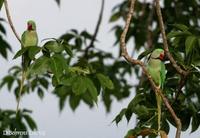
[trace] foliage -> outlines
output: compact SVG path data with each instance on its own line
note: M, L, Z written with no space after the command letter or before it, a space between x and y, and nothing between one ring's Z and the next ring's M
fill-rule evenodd
M4 0L0 0L0 11L3 5Z
M200 52L199 33L200 33L198 21L200 17L199 10L200 10L198 1L192 1L191 3L187 3L187 1L173 1L165 0L164 5L162 9L164 21L166 25L166 31L168 34L168 38L170 46L170 51L177 62L182 68L189 71L191 73L186 78L182 78L175 70L170 63L166 62L167 72L167 77L164 89L164 93L167 97L176 113L181 120L182 124L182 131L186 131L191 124L192 128L191 132L197 131L200 123L196 117L199 116L200 106L199 90L200 88L200 81L199 77L200 73L199 58ZM160 32L156 15L155 14L151 3L148 3L137 1L135 9L134 18L131 23L129 32L127 36L127 41L134 37L135 48L134 46L135 52L136 53L145 47L146 51L139 55L138 59L141 59L148 55L153 48L162 47L160 40ZM153 129L157 128L156 120L157 116L155 113L156 104L153 92L148 81L141 72L135 71L140 81L136 88L136 94L132 101L129 103L128 107L121 110L114 120L117 124L125 116L128 123L133 113L137 115L138 122L135 129L146 127ZM124 20L127 13L127 9L128 3L125 1L113 8L113 13L110 19L110 22L116 22L121 19ZM162 111L162 127L161 129L168 133L169 131L169 123L176 126L171 116L163 104ZM118 44L122 30L122 26L116 25L112 28L116 36L116 44Z
M98 93L102 92L102 99L106 107L107 111L110 111L111 102L112 102L111 96L115 97L119 100L123 98L128 97L130 90L131 87L124 78L123 76L126 74L126 70L128 70L128 74L131 74L131 70L129 65L125 62L120 60L116 60L111 53L106 52L96 48L95 46L90 47L88 50L83 50L90 44L88 44L92 39L92 35L86 31L83 31L79 33L77 30L73 29L60 37L63 39L71 45L74 52L74 57L78 57L80 59L76 61L70 59L68 63L72 65L70 66L79 66L90 70L90 73L87 75L91 77L97 88L98 92ZM105 63L109 60L114 63L112 65ZM88 102L85 103L92 107L93 105ZM106 74L108 76L106 76L102 74ZM102 88L99 87L102 86Z
M37 130L37 126L35 122L31 117L29 114L31 113L31 111L26 109L23 109L23 110L19 112L18 116L16 116L16 112L12 110L0 110L0 137L8 138L9 137L14 137L12 136L6 135L5 136L6 132L12 131L11 132L17 131L15 130L22 131L27 131L29 127L32 131ZM16 135L15 138L27 138L30 136L26 135L20 136L21 135Z
M0 18L0 43L1 44L0 47L1 50L0 51L1 56L6 59L7 59L8 53L8 51L11 51L11 46L7 43L9 42L6 42L4 38L5 38L6 34L6 31L2 23L1 22L4 22L4 19L2 18Z
M53 86L53 94L58 97L60 110L63 110L66 102L68 101L71 109L75 111L82 101L91 108L97 103L100 98L103 102L108 113L110 110L113 99L121 100L128 97L131 91L131 88L136 87L135 95L126 108L122 109L120 113L113 120L117 124L125 117L128 123L134 113L137 117L137 122L136 127L128 131L126 137L135 137L140 135L145 137L147 133L151 134L150 138L156 137L157 122L156 105L155 96L147 79L137 66L131 66L126 62L118 57L114 57L112 53L96 48L97 38L91 46L90 44L94 36L86 30L78 31L75 29L71 29L58 38L49 39L45 39L45 43L40 46L22 48L15 54L14 59L19 58L23 55L27 56L32 60L28 72L27 80L23 87L22 95L32 92L36 92L41 99L45 96L45 92L49 90L49 87ZM190 72L186 79L179 75L169 62L165 63L167 70L167 77L164 89L164 94L168 99L182 123L182 131L186 131L191 126L191 132L197 131L200 124L199 118L200 116L200 95L199 91L200 87L200 40L199 36L200 32L199 26L200 10L199 2L192 0L190 3L185 0L180 1L164 0L163 3L162 11L168 38L170 52L180 67ZM160 33L156 13L155 15L153 4L143 1L137 1L136 4L134 16L130 26L126 41L134 40L133 53L138 55L138 60L146 59L153 49L163 46L160 40ZM20 112L20 117L17 118L14 111L6 110L0 110L0 125L6 124L0 127L1 131L7 129L14 130L14 128L26 130L29 128L33 130L38 128L26 110ZM123 27L120 23L120 20L124 22L128 11L128 0L125 0L113 8L110 22L115 24L112 29L116 39L115 46L119 46L120 37ZM18 97L22 68L19 64L10 68L7 75L3 77L0 83L0 88L7 86L8 91L15 93L16 98ZM162 111L162 125L160 134L164 137L170 130L170 124L176 126L171 116L163 104ZM0 22L0 53L2 57L7 58L8 51L11 51L11 46L5 41L6 31ZM135 75L139 81L138 85L132 87L125 76L130 76ZM61 0L55 0L59 6ZM3 0L0 0L0 8L1 8ZM0 21L4 21L1 17Z

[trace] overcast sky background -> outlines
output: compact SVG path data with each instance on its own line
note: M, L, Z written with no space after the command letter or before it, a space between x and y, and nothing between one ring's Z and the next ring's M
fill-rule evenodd
M63 111L60 114L58 106L58 99L49 90L45 95L44 99L41 101L36 94L30 94L22 98L20 105L21 108L27 108L33 110L33 117L37 123L39 131L43 131L47 134L44 136L31 136L31 138L65 138L113 138L123 138L127 131L135 126L135 120L134 118L127 124L125 120L119 123L118 127L113 123L112 125L111 122L121 109L127 106L131 98L118 102L114 101L112 105L111 113L107 114L101 101L96 108L90 109L83 103L74 113L69 107L67 103ZM45 38L59 37L60 35L73 28L80 30L80 31L85 29L93 33L98 17L102 0L61 0L61 6L59 9L54 0L8 0L10 10L17 32L21 35L26 28L26 20L32 19L36 21L39 38L41 40ZM108 21L111 14L111 8L124 0L106 0L103 20L98 37L99 42L98 46L106 50L111 50L117 53L117 48L112 47L114 40L113 34L109 32L112 26ZM6 89L0 90L0 108L5 109L16 109L16 102L13 94L8 93ZM0 70L1 72L0 77L2 78L7 73L7 69L11 67L11 66L21 62L18 60L12 60L12 55L11 53L8 62L0 57L1 66ZM5 24L7 32L7 39L10 43L14 51L16 51L21 47L12 32L9 26ZM189 131L182 133L182 138L186 138L190 137L195 138L199 138L199 134L196 132L189 135ZM171 129L169 137L170 138L174 137L175 133L175 129ZM6 18L4 7L0 16ZM133 80L130 84L137 83ZM131 94L134 95L134 90Z

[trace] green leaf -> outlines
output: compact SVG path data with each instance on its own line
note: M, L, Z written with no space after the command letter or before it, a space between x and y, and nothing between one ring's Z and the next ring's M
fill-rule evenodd
M44 94L43 90L39 87L37 90L37 93L41 100L42 98L43 100Z
M0 22L0 32L4 34L5 35L6 35L6 31L2 24Z
M84 37L86 39L90 39L90 40L94 37L86 31L82 31L80 35Z
M168 135L170 128L169 124L166 119L162 119L161 131L162 130L164 130Z
M62 75L60 84L64 85L65 86L72 86L75 81L77 80L79 76L75 75L71 75L73 76L63 76Z
M144 116L148 115L149 111L148 113L148 108L146 106L142 105L141 105L137 104L139 105L134 106L131 108L132 112L133 112L139 116L142 117L140 116Z
M39 81L42 86L47 89L49 84L48 80L44 78L39 78Z
M28 49L28 54L29 58L33 60L34 59L36 54L40 52L41 48L37 46L29 46Z
M94 101L97 103L97 99L98 93L96 88L94 84L91 80L92 79L86 78L85 79L85 83L89 93Z
M182 126L181 130L184 131L186 131L189 127L191 123L191 110L190 110L186 108L186 109L180 112L181 117L180 115L179 119L180 118L182 122ZM183 102L186 100L182 101Z
M185 47L186 55L187 55L192 51L194 46L195 46L197 40L196 36L188 36L185 41Z
M127 110L127 108L123 108L120 112L115 118L112 122L114 122L115 121L117 125L119 125L117 124L121 121Z
M45 56L43 56L39 57L39 58L35 60L33 64L31 64L30 69L29 68L28 74L33 75L39 75L44 73L48 71L49 69L49 65L50 59L49 58Z
M61 45L56 41L49 41L45 43L44 46L46 48L50 51L56 53L61 53L64 49L62 45Z
M0 88L1 88L7 83L8 90L11 90L14 80L14 77L9 75L7 76L5 76L0 84Z
M132 108L139 104L140 102L145 100L144 94L137 94L131 101L128 106L128 108Z
M87 81L85 81L85 77L81 76L77 77L77 80L73 83L72 87L72 91L76 94L74 95L79 95L84 93L85 91L86 93L87 87Z
M99 73L96 75L98 79L102 86L102 87L110 89L114 89L114 85L110 79L110 78L100 73Z
M180 37L188 36L189 35L193 35L191 33L187 31L183 32L178 31L175 31L168 33L167 37L170 38L177 37L181 36Z
M80 97L78 96L71 95L69 100L70 106L71 107L74 112L75 110L78 106L80 102Z
M66 96L62 97L61 97L59 101L59 108L61 112L64 108L66 99Z
M192 119L192 128L191 133L197 130L200 124L200 119L199 121L200 115L200 114L195 114Z
M67 54L71 57L73 56L73 53L71 49L71 46L66 44L62 44Z
M90 70L87 68L82 68L78 66L73 66L75 67L70 67L69 66L68 71L74 73L82 74L87 75L85 74L90 74Z
M13 58L14 59L15 59L23 55L28 49L28 47L24 47L18 51Z
M67 69L67 63L63 57L63 56L59 54L57 54L53 55L50 59L50 63L49 65L52 72L55 76L56 77L58 82L60 82L59 80L61 76L62 76L65 69L66 67Z
M127 120L127 122L129 122L131 118L133 113L131 109L128 108L126 111L125 116Z
M7 58L7 54L8 56L7 51L10 50L11 52L11 46L3 39L1 35L0 36L0 50L1 48L0 53L6 60Z
M52 77L52 84L55 88L56 87L60 84L54 74Z
M121 13L119 12L117 12L113 14L109 20L109 22L114 22L118 20L121 16Z
M91 96L87 93L83 93L85 94L81 95L82 99L84 102L85 103L90 107L93 107L94 103L92 98L91 100Z
M75 35L70 33L67 33L63 35L62 34L61 39L63 39L67 42L68 42L75 37Z
M4 0L0 0L0 11L2 7L2 6L4 2Z
M186 31L190 28L183 24L173 24L175 25L171 25L173 26L180 30L185 31Z
M28 115L23 115L24 118L31 129L32 130L37 130L37 126L33 119Z
M81 47L83 42L81 38L79 37L78 36L75 40L75 43L76 47L80 48Z

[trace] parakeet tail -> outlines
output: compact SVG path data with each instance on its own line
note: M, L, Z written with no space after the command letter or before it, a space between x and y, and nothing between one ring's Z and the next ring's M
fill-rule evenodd
M160 130L161 126L161 99L160 95L156 93L157 109L158 115L158 132Z

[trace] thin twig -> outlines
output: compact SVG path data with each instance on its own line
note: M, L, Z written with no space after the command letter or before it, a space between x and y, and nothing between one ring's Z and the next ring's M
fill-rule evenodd
M177 64L176 62L169 51L167 39L165 31L165 29L162 16L160 5L160 0L155 0L156 4L156 10L158 18L160 28L162 36L164 48L165 53L170 61L172 65L176 70L178 73L184 76L187 76L189 72L184 70L178 65Z
M4 3L7 17L9 24L16 38L17 38L21 45L22 48L23 46L21 42L21 40L15 29L14 24L13 24L9 10L9 8L7 0L4 0ZM20 81L19 95L18 96L17 100L16 115L18 114L19 110L19 105L21 97L22 91L23 91L24 83L26 79L26 71L22 70L22 74L21 78L22 77Z
M105 2L105 0L102 0L101 8L99 16L95 30L94 34L93 35L89 45L88 46L85 50L85 55L87 58L88 50L92 47L94 47L94 43L96 39L97 35L99 31L100 25L102 21L104 8Z
M130 24L134 10L135 0L131 0L131 2L129 10L127 17L125 26L123 31L121 35L120 42L120 44L122 55L127 61L134 65L138 65L142 68L143 72L147 77L150 82L151 85L155 93L157 93L161 96L164 103L168 110L171 114L173 118L174 119L177 126L176 138L180 138L181 128L181 122L179 118L177 116L173 109L169 103L167 98L164 96L162 92L155 84L144 64L144 63L139 60L134 59L130 57L127 50L125 41L127 32L128 32Z
M5 8L8 21L11 28L14 34L20 43L21 45L21 40L15 29L14 25L13 24L9 10L8 4L7 0L4 0L4 4Z

